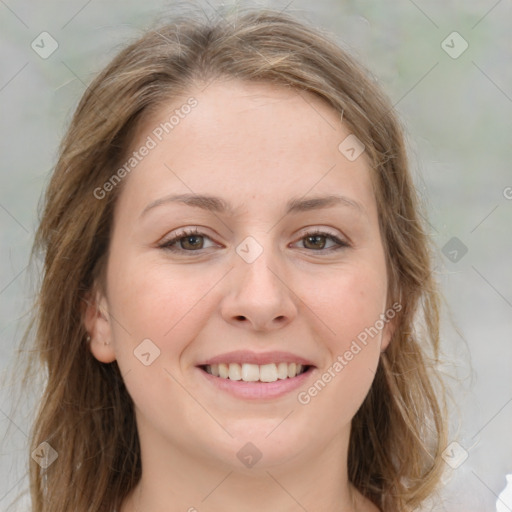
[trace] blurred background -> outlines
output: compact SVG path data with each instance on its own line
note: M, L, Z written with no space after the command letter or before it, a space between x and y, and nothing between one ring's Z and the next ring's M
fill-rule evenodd
M512 132L512 3L506 0L443 1L439 0L353 1L340 0L244 2L195 1L211 18L241 7L269 6L295 14L327 31L366 67L389 95L407 131L411 167L428 212L432 235L438 248L436 270L446 298L442 333L447 372L453 377L446 381L455 399L451 404L451 438L445 454L447 473L441 500L432 509L453 512L512 511L512 490L504 491L512 476L512 156L510 139ZM156 0L83 0L32 2L25 0L0 0L0 372L8 373L27 321L37 275L26 266L38 219L38 203L56 159L58 145L77 103L91 80L122 46L177 9L176 2ZM26 442L34 403L30 396L16 415L12 410L11 389L5 385L0 391L0 510L5 511L18 492L27 487L28 449ZM14 510L29 510L26 498Z

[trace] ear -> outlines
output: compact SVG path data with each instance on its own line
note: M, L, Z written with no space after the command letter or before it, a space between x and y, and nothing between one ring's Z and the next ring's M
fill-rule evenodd
M115 361L116 357L112 342L112 327L108 309L108 304L105 296L95 284L92 290L84 298L82 317L84 325L90 337L88 341L89 347L94 357L101 362L108 363Z
M384 314L387 321L384 327L382 334L381 349L380 347L381 352L385 352L389 345L398 326L400 322L400 311L402 310L402 306L400 302L394 302L393 305L387 308Z
M381 345L380 349L381 353L386 351L389 345L393 335L394 331L394 330L390 324L391 322L388 324L386 324L382 334Z

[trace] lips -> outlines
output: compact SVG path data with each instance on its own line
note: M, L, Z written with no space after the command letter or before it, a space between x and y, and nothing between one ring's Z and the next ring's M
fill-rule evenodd
M197 365L203 372L218 382L223 382L230 387L250 384L276 387L280 383L295 381L301 376L315 367L310 360L289 352L278 351L259 353L248 351L234 351L210 358Z
M304 366L299 373L292 377L287 377L283 379L271 380L276 378L272 368L265 370L265 366L276 366L271 362L269 365L255 365L247 364L247 366L256 366L256 368L264 368L262 377L261 370L255 370L260 372L257 381L255 374L250 373L255 371L249 367L247 376L250 380L247 381L243 380L231 379L228 372L227 378L222 378L206 371L209 365L197 366L197 374L201 382L206 383L208 387L212 386L214 390L218 390L231 396L237 399L256 401L265 401L278 399L290 395L316 376L318 369L314 366ZM233 363L223 366L230 368L238 363ZM286 367L297 366L294 362ZM219 363L216 368L222 367L223 363Z
M315 366L313 362L305 358L293 353L280 351L264 352L260 353L249 351L242 351L234 351L216 356L205 360L201 362L196 366L200 367L211 366L217 364L226 364L228 365L234 363L241 365L246 364L251 364L260 366L269 364L290 363L301 364L304 366Z

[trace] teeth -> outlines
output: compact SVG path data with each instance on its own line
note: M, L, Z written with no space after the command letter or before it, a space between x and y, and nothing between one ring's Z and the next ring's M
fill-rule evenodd
M218 365L219 377L226 379L229 375L229 366L225 364L222 363Z
M288 376L288 364L286 363L279 363L277 367L277 376L279 380L286 379Z
M265 365L261 365L259 369L259 380L263 382L274 382L278 380L277 369L276 364L267 364Z
M260 377L260 373L258 365L250 364L242 364L242 380L249 382L253 382L258 381Z
M228 375L230 380L241 380L242 378L242 370L240 365L238 364L230 364L229 366Z
M260 365L244 363L241 365L237 363L226 364L224 363L208 365L205 366L205 371L214 376L226 379L235 380L241 380L247 382L254 382L258 381L265 382L274 382L278 380L282 380L288 378L292 378L302 373L305 369L305 365L294 363L283 363L275 363Z

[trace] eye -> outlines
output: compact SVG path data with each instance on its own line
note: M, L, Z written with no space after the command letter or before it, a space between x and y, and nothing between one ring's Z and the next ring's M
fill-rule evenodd
M204 239L209 239L208 236L194 228L195 229L185 229L176 234L171 238L161 243L158 247L174 252L182 252L180 251L196 252L199 250L204 249ZM179 248L175 247L179 244Z
M211 240L208 236L201 232L196 228L191 229L184 229L168 239L159 244L159 248L174 252L199 252L204 249L214 246L213 242L210 246L205 247L204 243L205 239ZM315 230L306 234L299 240L303 242L303 248L318 252L329 252L339 250L350 246L350 244L334 235L320 230ZM325 248L328 241L334 242L334 246Z
M320 230L315 230L315 231L306 233L300 240L303 244L304 248L309 249L316 251L327 252L334 251L345 248L351 245L347 242L340 239L336 236L327 232L324 232ZM326 240L330 240L336 244L333 248L333 246L326 248Z

